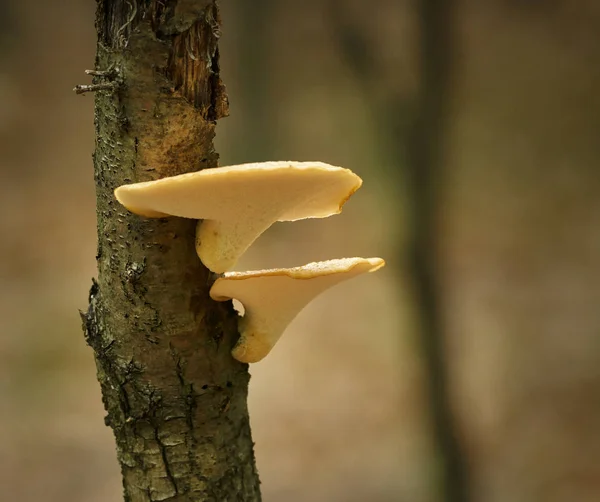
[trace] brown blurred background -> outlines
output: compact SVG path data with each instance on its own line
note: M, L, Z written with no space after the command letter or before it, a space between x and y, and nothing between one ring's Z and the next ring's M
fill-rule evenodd
M488 502L590 502L600 500L600 54L600 3L594 0L466 0L457 5L450 118L447 132L441 200L439 272L443 288L446 356L451 370L451 396L468 467L473 500ZM424 388L428 376L420 359L405 258L406 228L402 122L411 109L418 86L415 3L406 1L308 0L303 2L223 0L222 68L231 103L231 117L219 122L217 143L222 165L253 160L320 160L352 168L365 182L339 217L273 226L245 256L238 269L286 266L341 256L383 256L388 262L386 269L330 290L302 312L270 357L251 368L251 417L265 501L374 502L402 501L437 502L434 471L438 462ZM94 1L55 2L4 0L0 3L0 444L0 497L1 501L94 502L121 500L120 480L111 431L105 425L91 349L85 346L77 308L84 308L95 267L95 204L91 154L93 150L93 95L75 96L72 86L89 81L82 71L94 65ZM348 34L362 43L349 52Z

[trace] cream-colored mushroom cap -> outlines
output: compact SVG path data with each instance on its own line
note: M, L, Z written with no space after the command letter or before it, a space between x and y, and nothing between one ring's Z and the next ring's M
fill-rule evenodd
M343 258L320 262L317 262L294 268L225 273L223 277L216 280L210 291L210 295L214 300L221 301L235 299L241 302L244 307L245 314L239 321L240 338L232 350L233 357L241 362L250 363L260 361L269 353L288 325L311 300L327 289L341 282L366 272L372 272L384 266L385 262L380 258Z
M201 261L213 272L221 273L232 268L239 258L254 241L258 237L276 221L291 221L309 218L323 218L340 212L344 203L362 185L362 180L352 171L320 162L304 162L280 161L238 165L209 169L153 181L120 186L115 191L116 199L133 213L148 217L164 217L169 215L203 220L198 224L196 236L196 248Z

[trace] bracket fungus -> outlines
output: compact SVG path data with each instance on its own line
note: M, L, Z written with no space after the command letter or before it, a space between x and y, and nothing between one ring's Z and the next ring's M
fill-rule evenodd
M240 338L232 350L233 357L239 361L247 363L258 362L266 356L280 338L288 325L311 300L327 289L343 281L364 273L376 271L386 264L382 258L344 258L312 263L300 267L240 272L228 272L216 280L210 291L210 297L217 301L224 301L235 299L241 302L245 311L244 316L239 319Z
M232 268L239 258L256 239L276 221L292 221L310 218L322 218L340 213L344 204L361 185L363 180L350 170L319 162L278 161L246 164L208 169L152 181L119 186L115 191L116 199L130 211L139 215L152 218L176 216L203 220L198 223L196 234L196 250L204 265L213 272L222 273Z

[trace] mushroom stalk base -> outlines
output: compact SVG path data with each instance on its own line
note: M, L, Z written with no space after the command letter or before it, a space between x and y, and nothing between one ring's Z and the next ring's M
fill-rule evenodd
M88 310L82 314L86 340L93 349L107 417L104 422L114 431L126 502L178 501L260 501L260 495L246 402L249 377L247 366L234 360L229 354L237 339L236 314L230 305L209 300L210 275L197 258L194 247L195 221L178 218L148 219L131 214L114 200L113 190L124 183L151 180L218 165L213 145L215 121L227 113L224 89L219 78L218 54L219 16L214 1L98 0L97 20L98 39L95 80L111 78L115 88L95 92L96 147L94 157L98 226L98 281L91 287Z

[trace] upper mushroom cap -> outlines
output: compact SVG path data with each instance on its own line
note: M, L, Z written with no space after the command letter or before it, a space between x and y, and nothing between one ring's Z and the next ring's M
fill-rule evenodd
M309 218L323 218L340 212L344 203L362 185L362 180L350 170L319 162L280 161L248 164L208 169L152 181L119 186L115 191L115 196L121 204L134 213L148 217L176 216L204 220L197 229L197 251L204 264L214 272L221 273L233 267L237 260L259 235L277 221L291 221Z
M245 315L239 320L240 338L232 351L233 357L242 362L250 363L259 361L267 355L281 336L288 325L311 300L327 289L343 281L364 273L377 270L386 264L382 258L343 258L308 264L300 267L281 269L273 269L243 272L228 272L214 282L209 295L216 301L236 299L244 305Z

